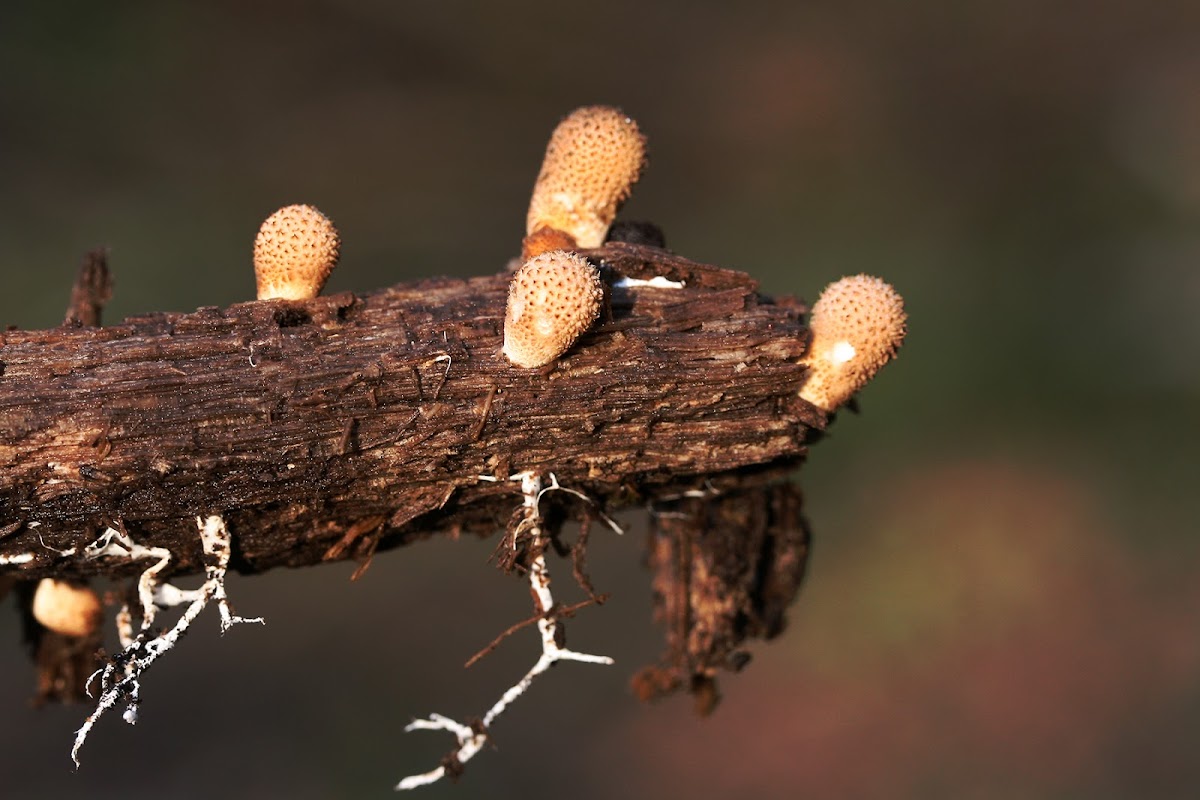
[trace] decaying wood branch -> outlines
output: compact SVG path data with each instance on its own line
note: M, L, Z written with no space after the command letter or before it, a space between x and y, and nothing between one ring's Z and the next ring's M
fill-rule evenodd
M715 675L721 670L740 671L751 658L744 646L747 639L772 639L784 629L786 610L798 592L805 571L811 534L802 513L800 490L793 482L784 482L730 492L693 492L691 496L658 504L651 512L647 562L654 574L655 617L666 626L666 645L659 664L642 669L632 680L633 689L645 701L685 688L693 697L698 714L710 714L720 698Z
M59 552L82 548L109 524L121 523L139 543L171 550L173 575L204 571L196 516L222 513L234 535L233 569L246 572L319 563L329 555L348 558L438 533L492 533L502 530L517 493L511 482L479 479L525 471L549 472L607 507L652 501L708 479L728 486L755 485L794 466L826 417L796 396L806 372L798 363L808 342L801 301L764 298L748 275L693 263L656 248L617 243L586 254L603 268L610 310L564 359L541 371L514 368L500 353L507 274L464 280L437 279L357 296L347 293L303 303L254 302L181 314L148 314L107 326L0 332L0 575L77 577L136 573L145 566L111 559L62 559ZM620 278L648 279L660 276L687 284L682 289L613 284Z

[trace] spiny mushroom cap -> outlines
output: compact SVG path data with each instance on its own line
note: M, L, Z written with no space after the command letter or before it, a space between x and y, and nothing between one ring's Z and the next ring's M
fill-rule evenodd
M340 258L340 239L334 224L315 207L307 205L290 205L276 211L265 220L259 230L254 247L254 260L257 283L258 300L275 299L302 300L316 298Z
M98 629L102 618L102 607L99 597L89 588L50 579L42 579L36 588L32 603L32 612L35 619L48 629L67 636L80 637L88 635Z
M866 275L855 275L830 284L822 293L813 307L810 319L812 342L803 362L809 366L809 374L799 396L829 412L838 408L865 385L898 351L906 334L906 318L902 298L894 288L879 278Z
M564 354L598 317L601 307L603 292L597 270L579 255L562 251L552 251L530 259L515 273L510 285L505 319L503 353L514 365L530 368L544 366Z
M544 227L553 228L572 236L580 248L594 248L602 244L620 206L628 197L646 164L646 142L635 121L616 108L609 106L587 106L578 109L561 121L553 133L534 189L528 214L526 234L532 234Z

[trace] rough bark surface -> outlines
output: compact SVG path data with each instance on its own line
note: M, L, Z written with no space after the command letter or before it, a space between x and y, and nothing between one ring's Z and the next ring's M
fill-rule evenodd
M686 288L609 288L609 312L559 363L541 371L513 368L500 352L508 274L462 280L436 279L362 295L341 294L304 303L254 302L181 314L149 314L107 326L0 332L0 575L73 577L136 573L146 565L60 557L59 552L85 546L106 526L121 523L138 542L171 550L173 575L203 571L195 516L222 513L234 535L234 568L245 573L356 556L438 533L501 532L519 492L505 477L527 469L551 473L606 507L653 501L710 478L730 487L761 485L796 464L826 417L796 397L806 371L798 364L808 340L801 301L762 297L750 276L691 262L654 247L611 244L586 254L601 267L608 287L621 277L683 280Z

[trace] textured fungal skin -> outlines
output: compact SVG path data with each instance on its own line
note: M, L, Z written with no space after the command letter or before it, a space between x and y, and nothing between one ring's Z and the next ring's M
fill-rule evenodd
M48 629L67 636L83 637L97 630L102 618L102 605L96 593L88 588L46 578L40 581L35 591L32 603L32 614L39 623Z
M616 108L609 106L587 106L578 109L561 121L552 134L533 193L527 219L526 234L531 235L543 228L551 228L571 236L580 248L595 248L602 244L620 206L628 197L646 164L646 142L635 121Z
M317 208L307 205L290 205L277 210L262 223L254 245L254 260L257 283L257 299L262 300L270 299L307 300L318 296L339 259L340 239L334 224Z
M562 251L553 251L531 258L514 275L510 285L505 318L503 354L515 365L528 368L544 366L564 354L598 317L602 304L603 292L597 270L579 255Z
M804 360L810 371L799 397L828 411L837 409L866 384L897 352L906 334L906 317L902 298L893 287L877 277L858 275L836 281L825 289L813 307L810 319L812 342Z

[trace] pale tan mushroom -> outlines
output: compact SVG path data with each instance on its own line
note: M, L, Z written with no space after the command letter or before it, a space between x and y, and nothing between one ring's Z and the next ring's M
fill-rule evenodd
M335 225L317 208L307 205L289 205L276 211L262 223L254 245L254 260L257 283L257 299L262 300L270 299L305 300L318 297L340 256L340 239Z
M603 292L597 270L581 256L563 251L551 251L530 259L514 275L510 285L505 319L503 354L516 366L531 368L546 365L566 352L597 318L601 308Z
M578 109L561 121L552 134L533 192L527 217L525 257L529 258L550 249L595 248L602 244L620 206L628 197L646 164L646 141L635 121L616 108L609 106L587 106ZM557 241L549 245L538 245L536 235L547 228L566 234L574 244Z
M36 587L32 603L32 614L39 623L50 630L70 637L84 637L94 632L99 628L102 618L102 604L96 593L89 588L47 578L40 581Z
M906 317L901 296L887 283L877 277L859 275L844 278L827 286L813 307L810 320L812 342L803 362L809 367L809 373L800 392L801 398L828 411L836 410L858 391L896 354L904 339L906 331Z

